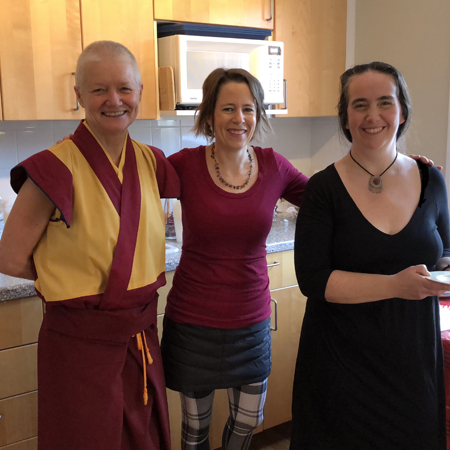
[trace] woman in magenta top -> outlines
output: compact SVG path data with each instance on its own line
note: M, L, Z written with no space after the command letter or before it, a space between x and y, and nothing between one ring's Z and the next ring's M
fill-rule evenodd
M269 127L263 104L264 93L258 80L242 69L216 69L206 79L203 86L203 101L199 108L194 129L197 135L205 135L212 144L180 151L168 158L181 178L181 197L183 228L183 245L181 259L174 276L173 287L168 296L162 342L162 349L167 387L180 392L183 413L182 449L209 449L208 436L215 389L228 389L231 414L225 426L222 445L224 449L247 449L254 430L262 422L267 380L271 367L270 344L270 298L265 245L272 223L274 207L280 196L299 206L308 179L294 168L286 159L269 148L262 148L249 145L253 137L266 131Z

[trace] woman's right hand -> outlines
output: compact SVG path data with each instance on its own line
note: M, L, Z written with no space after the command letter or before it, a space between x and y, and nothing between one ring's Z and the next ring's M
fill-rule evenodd
M55 143L58 144L59 144L66 140L68 140L72 138L73 136L73 134L68 135L70 136L64 136L62 140L59 140Z
M421 300L430 296L441 296L448 290L448 286L431 280L424 277L431 276L425 265L415 265L417 266L412 266L392 276L393 289L395 293L394 297L407 299L408 300Z

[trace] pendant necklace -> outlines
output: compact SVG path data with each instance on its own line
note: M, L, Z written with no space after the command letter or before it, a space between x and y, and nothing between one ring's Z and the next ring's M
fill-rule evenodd
M370 192L377 194L381 193L383 190L383 182L381 177L386 173L388 169L390 169L395 162L398 156L398 152L397 150L396 155L392 163L379 175L378 176L374 175L366 169L359 163L354 159L350 149L350 155L353 161L372 177L369 179L368 188Z
M224 185L233 189L239 190L242 189L247 186L249 182L252 175L253 163L253 159L247 147L247 151L248 157L250 163L250 167L249 169L247 178L243 184L241 185L236 186L229 183L224 180L220 173L219 164L215 156L215 143L212 144L211 153L211 157L214 161L214 166L216 174L219 179Z

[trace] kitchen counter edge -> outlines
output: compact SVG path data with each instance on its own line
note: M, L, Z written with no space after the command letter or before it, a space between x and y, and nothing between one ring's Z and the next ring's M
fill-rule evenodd
M33 281L11 277L6 275L0 274L0 302L35 296L36 294ZM268 254L283 251L292 250L294 247L295 221L286 222L283 226L273 226L266 243L266 249ZM173 251L166 252L166 261L165 272L174 271L178 265L181 253L181 244L167 239L167 243Z

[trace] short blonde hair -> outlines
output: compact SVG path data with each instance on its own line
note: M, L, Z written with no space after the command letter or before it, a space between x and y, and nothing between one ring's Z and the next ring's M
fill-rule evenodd
M123 45L114 41L104 40L100 40L91 43L83 50L78 59L75 75L76 86L80 89L85 81L85 67L86 63L94 61L101 61L105 59L120 60L126 60L132 66L137 84L140 85L141 81L140 71L136 60L133 54Z

